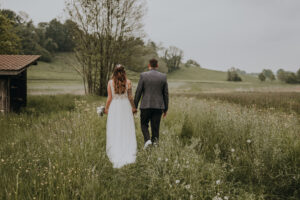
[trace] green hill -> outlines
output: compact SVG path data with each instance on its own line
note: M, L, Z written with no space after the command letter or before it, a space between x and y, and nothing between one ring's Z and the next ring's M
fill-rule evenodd
M222 92L258 90L266 90L291 87L291 85L283 84L277 81L273 82L268 81L262 84L258 79L258 78L252 75L241 75L243 82L230 82L226 81L227 76L227 72L206 69L202 68L192 67L187 68L183 67L178 70L169 74L168 75L169 85L171 93L176 94L193 94L201 92ZM76 64L76 60L73 53L59 53L54 57L53 62L49 63L41 62L36 66L31 66L28 71L28 88L30 94L59 94L63 93L78 94L84 94L84 86L81 78L72 65ZM128 70L127 71L128 78L132 80L136 84L139 77L139 73Z
M179 70L175 71L168 75L168 78L171 80L191 81L201 81L205 82L226 81L227 77L227 72L218 71L195 67L191 67L187 68L183 67ZM243 81L250 82L256 82L257 78L253 76L249 75L241 75Z

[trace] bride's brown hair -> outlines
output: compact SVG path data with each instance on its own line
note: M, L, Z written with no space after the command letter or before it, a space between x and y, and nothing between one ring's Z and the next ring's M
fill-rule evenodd
M118 64L114 69L112 77L112 79L114 83L114 88L115 94L124 94L126 90L126 86L127 80L125 69L122 65Z

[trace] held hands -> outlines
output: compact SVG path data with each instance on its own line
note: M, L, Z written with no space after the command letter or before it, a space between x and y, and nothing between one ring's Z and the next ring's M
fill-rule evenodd
M138 113L137 112L137 109L136 108L132 108L133 115L134 114Z
M109 109L105 108L104 113L107 114L108 114L108 110Z

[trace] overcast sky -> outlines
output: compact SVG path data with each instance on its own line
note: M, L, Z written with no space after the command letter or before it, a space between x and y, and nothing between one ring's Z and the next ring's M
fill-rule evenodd
M191 58L197 61L205 68L215 69L224 71L233 66L251 72L258 72L265 68L269 68L276 71L279 67L288 70L295 71L300 68L300 0L148 0L148 11L145 21L145 29L148 38L158 43L162 42L164 46L174 45L182 49L185 55L185 59ZM64 14L63 10L64 6L64 0L0 0L1 8L8 8L17 12L24 11L28 13L35 23L42 21L48 21L56 17L62 18Z

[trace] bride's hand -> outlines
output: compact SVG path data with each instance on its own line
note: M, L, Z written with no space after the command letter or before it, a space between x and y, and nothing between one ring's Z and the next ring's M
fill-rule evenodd
M132 108L132 110L133 114L137 113L137 109L136 108Z
M108 110L109 109L105 108L104 113L107 114L108 114Z

